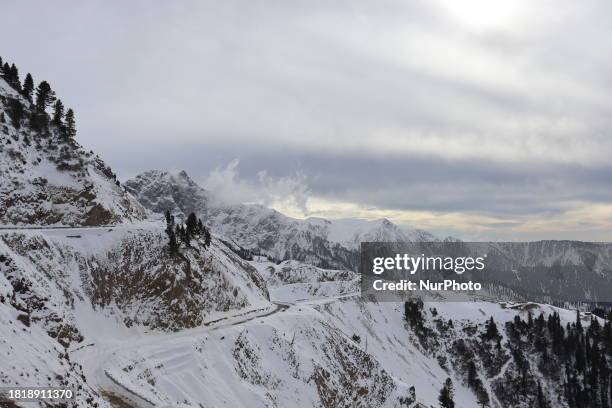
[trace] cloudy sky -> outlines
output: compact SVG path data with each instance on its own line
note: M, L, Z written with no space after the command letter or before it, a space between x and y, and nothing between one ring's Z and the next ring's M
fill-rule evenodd
M493 2L485 0L303 2L203 1L186 2L10 2L2 6L0 55L39 80L48 80L66 104L76 109L79 141L97 152L125 179L150 168L183 169L227 201L262 202L295 216L388 218L398 223L465 238L526 239L555 238L612 240L612 27L609 23L612 7L607 1L519 0Z

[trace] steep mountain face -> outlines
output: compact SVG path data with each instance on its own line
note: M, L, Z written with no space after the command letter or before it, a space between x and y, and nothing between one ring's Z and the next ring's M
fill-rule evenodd
M91 152L84 151L78 143L62 134L55 125L50 124L46 114L37 113L32 103L19 94L1 78L0 80L0 163L0 223L6 225L81 225L88 226L113 224L144 219L146 215L144 208L120 187L111 169L98 157Z
M183 171L175 174L164 171L152 170L141 174L132 179L128 180L124 185L127 191L131 193L145 207L157 213L162 214L168 210L175 214L185 217L190 213L203 214L207 214L207 210L211 207L212 200L209 193L202 188Z
M235 242L238 246L269 257L276 260L285 260L292 259L326 268L355 270L357 266L359 245L363 241L390 241L394 242L431 241L437 240L433 235L421 230L411 230L398 227L386 219L370 221L356 219L330 220L311 218L300 220L288 217L274 210L258 205L225 205L216 201L212 195L192 180L184 171L175 175L170 173L157 171L148 171L125 183L126 189L132 193L146 208L159 213L169 210L180 217L184 217L191 212L198 214L215 233L227 240Z

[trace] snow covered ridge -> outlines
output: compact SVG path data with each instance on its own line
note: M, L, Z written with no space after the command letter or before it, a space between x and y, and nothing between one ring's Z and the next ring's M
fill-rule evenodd
M261 275L265 278L268 286L279 286L296 283L332 282L357 280L360 276L356 273L348 270L332 270L319 268L311 265L292 260L284 261L278 264L259 259L251 263L259 270Z
M359 242L370 241L404 242L421 241L434 241L438 239L425 231L402 228L385 219L370 221L358 219L326 220L321 218L295 219L284 215L274 210L258 205L227 205L216 200L214 196L196 183L183 171L177 174L154 170L143 173L125 182L125 187L144 207L158 213L168 210L179 217L185 218L190 212L195 212L213 232L227 241L233 242L238 246L278 261L291 259L329 269L347 269L356 270L358 263Z
M0 126L0 225L81 225L88 226L112 224L142 220L147 216L146 210L119 185L113 172L102 160L91 152L85 152L74 139L68 138L51 122L43 125L33 122L35 108L31 102L17 92L0 77L0 117L4 119Z
M360 279L357 273L347 270L328 270L291 260L284 261L279 264L267 261L264 257L256 257L251 263L265 280L269 290L271 299L280 302L291 302L308 299L315 299L334 298L359 294L360 288Z
M254 306L261 307L269 305L267 288L264 281L255 268L214 239L206 250L195 240L190 249L182 249L180 255L172 259L166 248L166 239L161 226L138 229L127 228L117 231L102 229L78 229L78 237L62 231L44 232L2 233L1 237L6 259L15 265L22 265L10 275L10 284L32 288L31 296L47 300L53 294L62 299L71 296L90 303L101 310L119 310L124 323L129 326L135 324L156 329L173 330L200 325L205 319L220 313ZM44 292L35 288L47 281Z

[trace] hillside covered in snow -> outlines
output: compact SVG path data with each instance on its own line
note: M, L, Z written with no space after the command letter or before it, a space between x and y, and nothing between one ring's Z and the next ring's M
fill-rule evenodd
M426 242L438 240L426 231L403 229L388 221L295 219L258 205L224 205L186 175L151 170L121 185L109 168L93 152L85 152L75 140L71 119L65 117L56 103L53 116L44 97L33 98L33 85L21 84L16 70L4 64L0 81L0 354L0 387L66 387L78 396L67 402L0 402L0 406L128 408L154 407L311 408L362 407L415 408L432 407L553 408L612 407L612 325L602 309L597 316L531 302L494 302L471 296L464 302L423 302L408 297L401 302L376 302L359 295L360 277L356 274L360 241ZM546 242L506 250L509 258L528 266L589 264L590 271L606 279L610 258L606 253ZM50 89L40 84L38 89L48 97ZM184 221L190 217L197 228Z
M137 221L146 218L146 212L140 204L124 191L112 170L93 152L83 150L76 140L65 133L62 124L56 124L48 113L34 105L32 100L0 78L0 179L0 225L44 225L85 226L106 225L129 221Z

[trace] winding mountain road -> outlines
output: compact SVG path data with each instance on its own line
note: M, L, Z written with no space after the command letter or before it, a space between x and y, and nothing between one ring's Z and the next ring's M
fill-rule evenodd
M109 348L104 345L89 344L70 351L75 355L75 359L82 361L87 365L97 367L89 374L99 392L104 395L111 395L120 400L127 406L138 408L150 408L154 407L165 408L171 406L159 405L140 395L135 391L131 390L115 378L106 370L105 365L117 351L133 350L163 342L171 342L175 345L177 341L186 340L191 340L195 337L221 329L244 324L256 319L263 319L286 310L294 304L285 302L272 302L273 307L245 312L240 312L233 315L207 322L197 328L187 329L177 333L165 334L153 334L136 340L130 339L123 344L116 344ZM91 347L98 350L93 353Z

